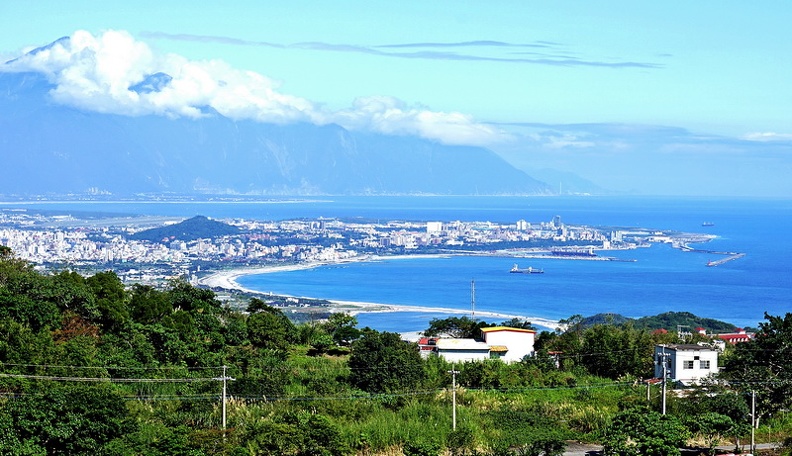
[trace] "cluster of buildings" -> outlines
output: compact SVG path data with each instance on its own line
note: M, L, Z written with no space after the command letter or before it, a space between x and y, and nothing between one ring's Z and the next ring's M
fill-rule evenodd
M519 362L526 356L531 356L535 354L534 346L536 331L527 329L500 326L481 328L482 339L439 337L423 337L418 340L420 352L425 357L433 355L440 356L449 362L456 363L497 359L507 362ZM725 343L734 344L749 341L754 336L737 327L733 333L711 335L713 341L694 344L669 344L657 345L654 352L655 366L654 378L661 379L665 376L669 381L683 385L698 384L702 379L719 372L718 361L719 354L723 352ZM706 335L704 328L695 328L699 334Z
M165 223L176 224L177 220L134 218L95 220L80 220L70 216L48 216L20 210L0 210L0 245L8 246L21 258L36 264L63 263L79 266L118 264L137 265L169 265L180 271L195 263L215 263L261 264L283 262L328 262L345 260L362 254L425 253L466 250L496 250L535 246L574 245L601 249L630 247L636 241L634 236L627 240L623 232L563 224L558 216L549 222L533 223L521 220L511 224L488 222L436 221L422 222L400 221L372 222L348 222L332 219L275 221L231 220L224 222L239 228L239 234L193 240L169 238L156 242L130 239L132 234Z

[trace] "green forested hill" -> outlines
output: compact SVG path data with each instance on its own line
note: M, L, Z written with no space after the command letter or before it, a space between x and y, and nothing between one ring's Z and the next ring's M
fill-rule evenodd
M582 322L583 326L588 327L599 324L618 325L629 323L638 328L651 330L664 329L671 331L676 331L679 326L684 326L686 330L691 331L698 327L704 327L709 333L730 332L734 330L735 326L730 323L714 319L699 317L689 312L666 312L658 315L635 318L630 318L617 314L598 314L588 317L583 318Z
M172 240L190 241L202 238L212 238L236 234L240 233L238 228L224 223L212 220L204 216L196 216L178 223L157 228L150 229L138 232L130 236L131 239L140 240L147 240L153 242L161 242L165 239Z

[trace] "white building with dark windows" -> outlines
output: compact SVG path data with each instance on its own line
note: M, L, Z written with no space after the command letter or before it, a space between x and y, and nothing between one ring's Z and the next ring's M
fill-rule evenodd
M718 350L712 347L694 344L670 344L666 345L656 345L655 350L655 378L663 378L663 363L665 363L667 379L674 382L679 382L685 385L696 384L703 378L718 372Z

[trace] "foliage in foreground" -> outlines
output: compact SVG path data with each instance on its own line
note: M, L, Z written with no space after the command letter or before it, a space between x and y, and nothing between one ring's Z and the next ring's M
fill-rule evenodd
M399 335L357 328L354 317L337 313L325 321L294 325L281 311L256 298L244 313L222 306L213 293L176 280L163 290L141 285L125 288L113 272L103 272L87 278L68 271L44 276L2 250L0 266L0 454L211 455L323 455L374 454L401 451L405 454L560 454L567 439L608 441L611 454L629 454L637 448L651 455L657 441L639 443L629 434L637 429L647 435L693 432L714 441L745 436L746 396L738 392L709 390L669 404L676 418L658 418L656 413L629 412L637 405L645 405L644 388L632 380L651 368L651 345L661 340L632 326L580 328L572 320L566 332L540 334L537 355L511 365L492 360L458 364L458 429L451 431L451 365L439 357L421 358L415 345L400 340ZM784 357L791 330L785 319L769 319L762 349L779 348ZM222 430L221 365L228 377L227 430ZM759 372L767 360L747 350L734 355ZM771 371L782 387L786 370ZM762 397L775 398L771 384ZM468 329L470 321L450 322ZM679 440L672 440L659 448L671 448ZM525 321L506 324L530 326Z

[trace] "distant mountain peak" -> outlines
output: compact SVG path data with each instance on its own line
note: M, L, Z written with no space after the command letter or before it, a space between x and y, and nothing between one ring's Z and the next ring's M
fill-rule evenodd
M34 56L39 53L45 51L49 50L59 44L64 45L70 42L70 36L63 36L52 42L48 44L34 49L30 51L25 54L27 56ZM16 58L5 62L7 64L11 64L20 59Z
M147 76L143 81L129 87L130 90L140 94L159 92L168 85L170 84L173 78L167 74L162 72L158 72Z

